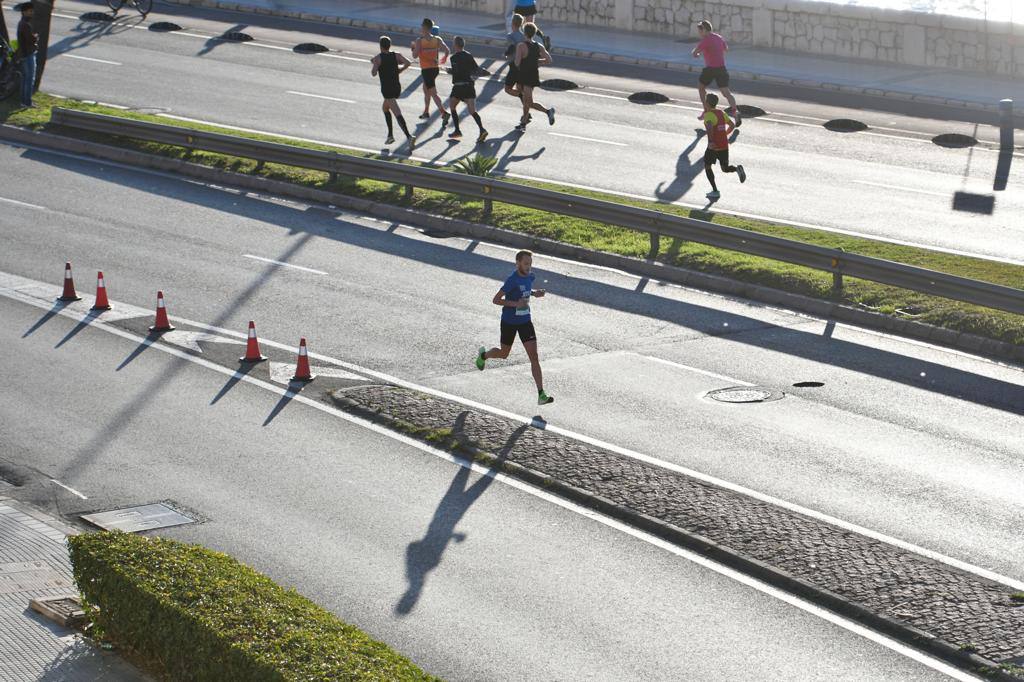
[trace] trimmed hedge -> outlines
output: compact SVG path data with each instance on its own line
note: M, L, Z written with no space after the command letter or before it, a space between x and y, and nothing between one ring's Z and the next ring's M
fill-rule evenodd
M224 554L198 546L157 537L149 538L121 532L98 532L68 538L74 577L87 603L99 609L92 615L106 636L155 666L155 671L175 680L246 681L375 681L436 680L402 656L293 591L282 588L267 577Z

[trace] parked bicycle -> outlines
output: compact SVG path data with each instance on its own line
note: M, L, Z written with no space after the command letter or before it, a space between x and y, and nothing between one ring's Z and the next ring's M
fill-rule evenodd
M145 18L152 9L153 0L107 0L107 4L115 14L124 6L127 5L136 9Z
M20 91L22 76L20 61L14 48L0 36L0 101L5 100Z

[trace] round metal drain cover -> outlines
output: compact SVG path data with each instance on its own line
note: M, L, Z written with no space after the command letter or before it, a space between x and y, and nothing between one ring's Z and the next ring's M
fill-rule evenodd
M220 36L221 40L233 42L246 42L254 40L251 35L241 32L227 32Z
M743 118L754 118L766 115L767 112L762 108L750 105L741 104L736 107Z
M296 45L293 49L294 52L302 54L313 54L325 52L329 50L326 46L315 43L303 43Z
M563 79L549 79L540 83L540 87L545 90L554 91L564 91L577 89L579 87L577 83Z
M669 98L663 94L652 92L639 92L631 95L627 98L630 102L638 104L650 105L668 102Z
M157 22L149 26L149 30L155 32L170 32L177 31L183 28L179 25L171 22Z
M106 22L110 22L114 21L114 16L110 14L99 12L87 12L80 16L81 20L85 21Z
M719 402L732 403L754 403L767 402L781 399L785 395L783 392L761 387L732 387L711 391L706 396Z
M949 148L966 148L971 147L977 144L978 140L971 136L960 134L941 134L932 138L932 142L939 146Z
M869 127L863 122L851 119L834 119L823 124L826 129L835 132L841 132L845 133L865 131Z

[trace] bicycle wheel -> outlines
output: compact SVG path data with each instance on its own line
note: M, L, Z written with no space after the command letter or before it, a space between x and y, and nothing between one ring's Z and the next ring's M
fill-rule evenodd
M139 13L145 18L152 9L153 0L135 0L133 4Z
M123 5L126 0L107 0L107 3L111 10L116 14Z

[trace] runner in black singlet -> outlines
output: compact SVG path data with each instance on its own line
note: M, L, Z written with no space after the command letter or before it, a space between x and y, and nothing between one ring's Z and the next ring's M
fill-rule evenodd
M450 58L452 81L452 89L448 105L454 125L454 131L450 137L454 139L460 139L462 135L456 108L459 102L465 102L470 113L479 128L478 145L486 139L488 133L483 126L475 105L476 93L473 78L479 67L473 56L465 48L464 38L457 35L454 39L454 51Z
M382 107L388 130L387 144L394 143L392 115L395 116L412 149L415 143L415 139L410 133L397 101L402 89L398 75L412 64L402 55L391 51L391 41L389 37L383 35L379 40L381 52L371 60L372 66L371 75L379 77L382 95L384 99Z
M515 129L520 132L524 132L529 121L529 111L533 108L546 113L550 124L554 125L555 115L555 108L547 108L533 101L533 90L540 84L539 71L540 66L550 64L552 60L550 55L543 46L534 41L537 27L533 24L526 24L523 29L526 40L516 46L515 64L518 70L518 83L522 94L523 114L520 123Z

